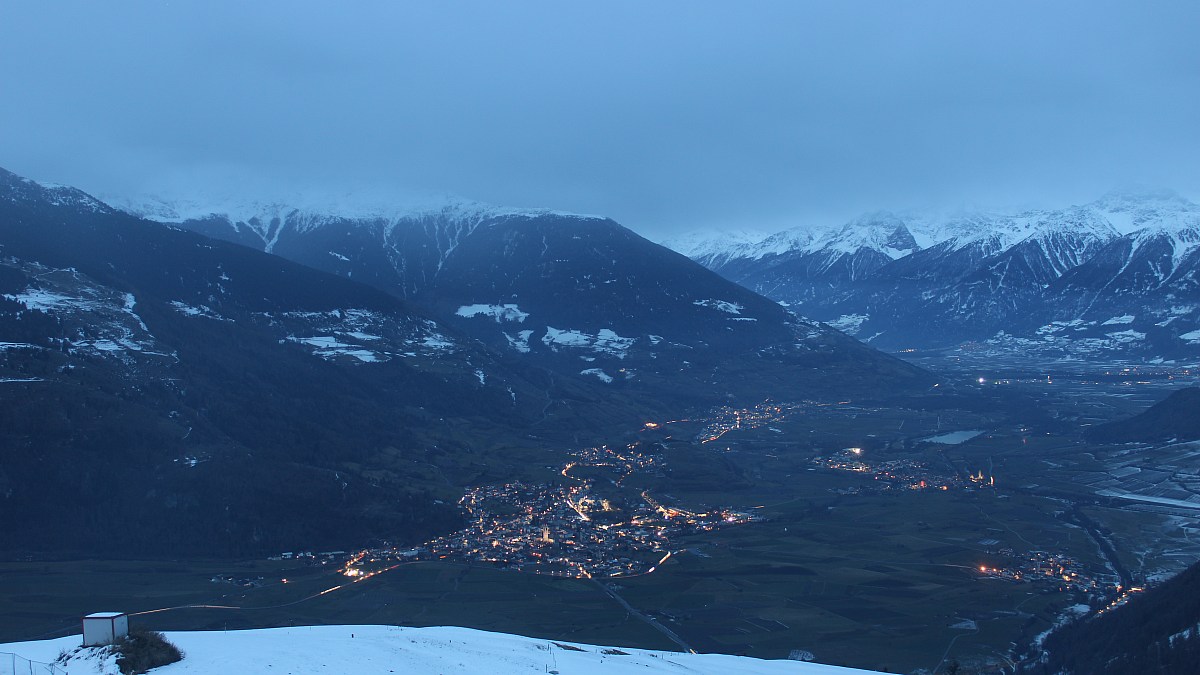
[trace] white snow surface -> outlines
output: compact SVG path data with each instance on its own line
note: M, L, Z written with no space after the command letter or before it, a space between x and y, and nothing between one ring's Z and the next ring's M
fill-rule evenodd
M712 267L736 259L759 260L767 256L794 252L799 253L851 254L859 250L875 250L896 259L921 249L944 244L956 250L975 245L991 256L1026 240L1043 246L1056 237L1066 236L1079 240L1104 243L1120 236L1135 235L1138 241L1161 234L1170 238L1175 250L1174 267L1200 245L1200 206L1170 191L1114 192L1088 204L1056 209L1002 209L906 210L894 214L885 211L868 213L841 224L823 223L805 225L766 235L760 233L707 231L685 234L663 241L663 245ZM896 247L892 236L900 225L910 233L917 247Z
M731 314L738 315L745 307L733 302L715 299L693 301L693 305L707 307Z
M304 190L264 197L247 197L234 191L208 190L185 196L149 195L104 195L103 201L115 208L137 216L161 222L176 223L222 216L234 223L247 223L258 219L264 231L276 217L281 220L297 215L314 226L337 219L362 220L393 220L439 214L462 218L513 215L521 216L556 215L585 219L602 219L602 216L539 208L521 208L497 206L444 193L399 193L331 192L327 190Z
M558 329L547 325L545 334L541 339L542 343L551 348L564 347L586 349L590 348L594 352L622 358L626 356L628 349L636 342L636 338L623 337L610 329L602 329L594 336L575 329ZM506 335L511 345L519 351L523 351L519 343L510 336ZM524 342L527 346L528 337L524 337Z
M767 233L742 230L719 231L715 230L691 232L663 242L664 246L693 259L735 251L749 251L769 236Z
M542 342L548 346L553 345L572 347L586 347L591 344L592 338L588 335L579 331L570 329L562 330L547 326L545 335L542 338Z
M175 309L186 316L201 317L217 320L227 321L229 320L215 312L206 305L195 306L189 305L181 301L171 301L169 304Z
M899 247L894 246L893 236L898 232L906 232L907 228L903 221L893 214L886 212L879 212L860 216L840 228L827 231L815 238L806 248L810 251L831 251L846 254L852 254L864 248L881 252L894 260L920 249L920 245L911 246L906 243Z
M1144 333L1132 330L1126 330L1124 331L1120 331L1107 333L1108 337L1118 342L1127 343L1141 342L1145 340L1146 334Z
M590 375L594 376L605 383L611 383L613 380L612 376L608 375L603 369L597 368L591 368L580 371L580 375Z
M529 675L555 671L568 675L682 674L713 675L853 675L873 672L869 671L788 660L771 661L730 655L665 652L558 642L456 627L408 628L404 627L360 625L296 627L254 630L169 632L164 635L186 654L182 661L152 670L155 675L291 675L328 674L383 675L394 673ZM51 640L0 645L0 650L39 662L52 662L63 649L72 652L81 644L79 635ZM70 675L117 675L115 661L103 647L76 651L65 667ZM559 643L576 649L563 649Z
M490 305L486 304L461 305L456 312L457 316L468 318L480 316L492 317L496 322L509 321L524 322L530 314L520 310L517 304Z
M865 321L869 319L869 316L865 314L846 314L840 316L838 319L827 322L828 325L842 332L852 335L856 335Z
M349 356L365 363L376 363L390 360L386 355L376 351L365 349L359 346L341 342L334 336L320 336L302 337L288 336L288 341L304 344L315 348L313 353L325 359L333 359L339 356ZM430 338L426 338L427 345Z
M22 303L31 310L42 311L49 311L67 307L76 307L84 309L91 309L96 306L95 302L87 299L69 296L51 291L33 288L29 288L18 294L4 294L6 299Z
M131 352L143 352L157 354L158 343L135 310L136 299L131 293L118 293L109 288L95 284L73 269L52 269L37 265L39 282L52 288L27 288L20 293L2 295L7 299L21 303L32 310L54 313L62 317L73 318L91 325L91 335L86 339L72 338L72 347L93 351L99 354L124 359Z
M518 332L515 336L505 333L504 334L511 348L520 353L528 353L532 350L529 345L529 340L534 331L530 330L523 330Z
M622 337L610 329L601 329L596 336L593 348L596 351L610 354L619 358L624 358L629 348L636 342L635 338Z

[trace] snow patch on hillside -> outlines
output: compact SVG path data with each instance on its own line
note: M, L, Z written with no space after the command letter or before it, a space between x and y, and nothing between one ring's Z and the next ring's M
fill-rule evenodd
M588 347L592 342L592 338L586 334L575 330L562 330L547 326L545 334L542 338L543 345L551 346L555 345L567 347Z
M177 300L168 303L177 311L187 316L208 318L214 320L227 321L229 320L214 311L206 305L193 306Z
M624 359L629 349L636 343L636 338L623 337L610 329L601 329L595 336L576 330L569 329L561 330L547 325L546 331L541 340L543 344L554 349L561 347L581 349L588 349L596 353Z
M636 342L635 338L622 337L610 329L601 329L596 336L593 346L595 351L609 354L620 358L624 358L629 348Z
M580 375L589 375L594 376L605 383L611 383L613 380L612 376L608 375L603 369L597 368L591 368L580 371Z
M22 303L29 309L46 312L58 309L69 308L86 311L97 309L99 305L92 301L79 297L75 297L35 288L29 288L18 294L4 294L6 299Z
M515 336L507 333L503 333L510 347L520 353L529 353L531 349L529 343L530 338L534 331L530 330L523 330L518 332Z
M506 321L524 322L530 313L521 311L517 304L492 305L488 304L473 304L459 307L455 314L460 317L471 318L482 316L492 317L498 323Z
M289 336L286 340L292 342L303 344L314 347L313 354L328 360L332 360L342 356L351 357L365 363L374 363L389 360L386 355L375 351L364 349L359 346L342 342L333 336L321 336L301 337Z
M397 356L416 357L441 357L452 353L459 347L453 340L439 332L436 322L425 319L398 318L369 309L348 308L323 311L301 311L254 314L254 318L281 332L280 342L291 342L312 348L312 354L327 360L337 360L349 356L360 363L378 363L387 361Z
M132 294L119 292L99 284L72 268L55 269L32 263L22 270L37 278L37 286L30 286L16 294L5 294L3 298L21 303L29 309L49 313L72 325L66 338L70 348L92 352L104 356L114 357L127 362L133 353L161 355L162 348L135 310L136 300Z
M840 331L849 335L856 335L861 328L863 323L869 319L869 315L863 314L845 314L834 320L827 322L828 325Z
M1112 332L1105 334L1110 338L1118 342L1125 343L1131 343L1145 341L1146 334L1142 332L1131 330L1126 330L1124 331Z
M29 349L36 350L44 348L37 345L29 343L0 342L0 352L8 350L19 349Z
M745 307L736 303L715 299L695 300L692 305L712 308L720 311L736 315L740 313Z

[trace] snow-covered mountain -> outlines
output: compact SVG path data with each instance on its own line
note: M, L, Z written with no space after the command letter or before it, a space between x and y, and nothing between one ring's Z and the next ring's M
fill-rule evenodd
M586 219L600 217L543 209L526 209L501 207L447 195L433 195L392 199L342 194L298 193L271 199L220 197L164 199L159 197L104 196L104 203L124 212L161 223L178 224L216 238L229 240L268 252L274 252L281 239L288 242L317 230L347 225L368 230L387 241L395 241L395 230L416 222L427 225L438 224L443 228L433 236L443 257L457 244L459 238L487 219L508 216L559 216ZM330 250L330 256L342 255Z
M848 349L872 365L880 355L856 349L835 332L792 315L776 303L727 280L605 218L549 210L502 208L452 198L418 204L350 206L308 199L299 206L281 206L277 200L204 206L191 202L119 202L133 214L261 250L374 287L423 307L440 321L506 355L573 377L621 388L670 390L672 396L702 390L679 381L734 388L754 378L723 376L766 364L764 355L799 365L804 375L787 381L804 387L808 377L832 377L832 371L812 367L821 356ZM878 364L863 367L888 378L896 368Z
M719 236L688 237L666 242L722 275L790 306L801 315L823 321L884 349L947 347L972 341L997 350L1057 357L1112 357L1191 359L1200 356L1200 301L1196 267L1200 258L1200 206L1170 191L1112 193L1092 203L1061 209L940 214L931 212L871 213L837 227L798 228L748 241L743 236L724 243Z
M338 549L379 538L419 541L456 527L458 487L446 476L475 477L486 462L473 444L528 443L530 428L544 423L560 433L641 425L646 416L737 400L846 397L883 389L898 391L930 385L933 376L824 327L798 319L774 303L606 219L541 212L457 209L365 221L298 211L272 220L254 249L131 216L70 188L46 187L0 169L0 446L16 448L0 473L0 546L40 552L252 554L304 545ZM233 239L247 234L222 217L183 225L209 225Z
M568 407L548 411L548 372L495 353L407 301L364 285L251 249L133 218L70 188L47 187L0 170L0 447L8 448L0 476L0 545L10 550L104 554L120 550L143 554L248 555L305 545L338 549L379 537L424 540L459 524L454 507L441 503L459 496L442 475L427 480L402 467L430 462L429 448L438 447L439 461L479 463L457 455L458 441L475 426L524 438L532 422L576 414ZM581 378L555 384L555 395L585 398L603 385ZM89 504L95 519L75 518ZM445 466L450 475L471 475L468 471Z
M312 626L256 630L169 632L164 636L184 652L184 660L153 670L164 675L273 675L311 673L336 673L362 675L386 675L392 673L486 673L492 675L547 673L590 675L689 673L720 675L865 675L871 671L790 660L771 661L741 656L666 652L559 642L457 627L414 628L372 625ZM57 672L117 675L119 671L108 648L80 648L80 635L51 640L0 644L0 650L21 657L19 672L51 673L44 664L56 664Z

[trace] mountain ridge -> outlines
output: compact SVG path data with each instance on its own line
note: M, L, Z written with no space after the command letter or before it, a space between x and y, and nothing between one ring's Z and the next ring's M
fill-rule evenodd
M970 343L998 354L1022 354L1053 358L1135 358L1149 361L1200 358L1197 276L1200 263L1200 206L1170 191L1113 192L1087 204L1060 209L1025 210L1011 214L983 212L945 216L916 212L867 214L838 227L788 230L748 243L740 239L723 247L712 239L684 237L679 247L721 275L788 305L801 314L839 328L884 349L939 349ZM1111 321L1130 316L1125 330L1108 330Z
M382 232L339 222L280 238L274 254L128 215L71 188L47 188L5 171L0 177L0 443L13 450L0 473L0 543L10 555L175 555L244 556L268 551L347 548L381 540L413 544L456 528L461 516L454 505L467 485L539 475L547 452L566 452L584 436L597 444L640 428L647 417L767 398L826 400L927 387L934 376L788 313L784 308L604 219L509 214L465 226L436 217L407 220L390 231L404 244L390 251L380 246ZM327 269L303 264L306 251Z
M610 219L551 210L490 207L473 201L436 209L392 208L390 217L344 215L284 206L250 222L236 216L212 215L163 223L264 251L371 286L420 305L434 316L488 346L572 377L593 377L614 387L673 387L667 383L683 374L710 384L741 380L721 374L756 365L765 357L792 359L785 351L816 354L853 348L838 335L790 314L777 304L715 275L676 253L648 241ZM811 360L804 372L836 388L837 382L823 374L817 361ZM893 363L880 371L898 377L904 368ZM862 359L877 358L860 351Z

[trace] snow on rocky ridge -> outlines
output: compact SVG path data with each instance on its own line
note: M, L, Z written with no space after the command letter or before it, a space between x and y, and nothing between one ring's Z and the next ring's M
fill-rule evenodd
M328 220L397 220L435 214L456 216L462 219L506 215L536 215L553 214L589 219L598 219L603 217L548 209L533 209L498 206L445 194L402 195L391 193L384 195L370 195L346 192L341 194L318 191L303 191L271 198L249 198L217 193L190 197L177 197L104 195L103 202L129 214L165 223L179 223L216 217L250 225L266 238L272 220L299 216L310 227L318 227Z
M486 304L462 305L456 312L457 316L468 318L483 316L491 317L498 323L506 321L524 322L529 314L520 310L517 304L490 305Z
M895 213L884 211L864 214L842 225L825 223L805 225L771 234L754 233L740 230L727 232L711 231L687 233L662 242L667 247L709 266L734 259L760 259L766 256L795 252L810 253L829 250L848 253L861 249L877 250L895 259L916 251L947 242L959 247L992 237L1000 251L1027 239L1051 232L1091 233L1104 240L1144 230L1176 232L1200 226L1200 206L1170 191L1142 191L1138 192L1114 192L1088 204L1060 209L1033 209L1008 213L1000 211L959 211L911 210Z
M163 675L284 675L327 674L384 675L392 673L485 673L489 675L553 673L568 675L607 675L669 673L691 673L721 675L853 675L874 672L788 660L768 660L716 654L695 654L608 647L551 641L457 627L415 628L361 625L357 626L316 626L234 631L168 632L165 636L185 653L183 661L152 670ZM34 662L51 663L65 652L68 656L58 667L71 675L115 675L119 672L107 648L79 648L79 635L50 640L0 645L0 652L9 652Z
M946 347L983 342L1000 351L1036 349L1041 356L1074 358L1101 355L1165 360L1194 359L1196 343L1190 337L1200 324L1196 311L1200 260L1200 206L1171 191L1111 193L1087 204L1058 209L987 211L870 213L839 226L800 227L757 239L687 236L667 243L726 278L881 348ZM1085 323L1066 330L1048 330L1075 320Z

